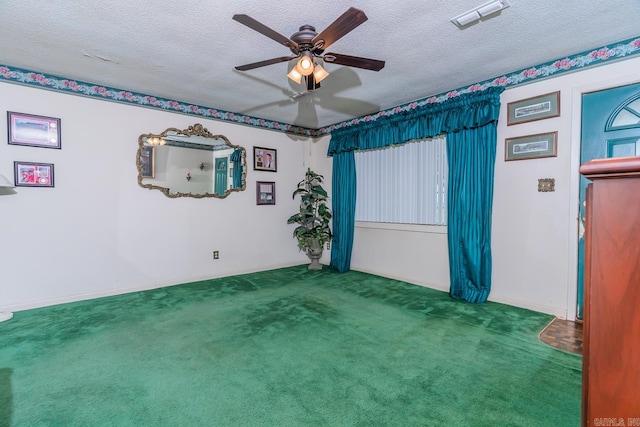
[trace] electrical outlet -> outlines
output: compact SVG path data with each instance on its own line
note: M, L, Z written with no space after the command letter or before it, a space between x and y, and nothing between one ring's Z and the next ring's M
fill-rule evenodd
M213 259L215 260L219 259L219 251L215 250L217 251L213 251Z

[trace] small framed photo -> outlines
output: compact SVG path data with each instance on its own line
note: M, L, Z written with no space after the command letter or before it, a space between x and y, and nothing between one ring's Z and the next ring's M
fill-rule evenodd
M142 167L142 178L155 178L155 147L149 146L145 146L142 148L142 152L140 160Z
M58 118L45 117L14 112L8 112L8 143L14 145L18 145L57 149L61 149L61 120Z
M258 181L256 184L256 205L276 205L275 182Z
M254 147L254 164L253 169L255 170L277 172L277 150L259 147Z
M505 139L505 161L519 160L549 157L557 157L557 143L558 131L546 133L524 136Z
M551 93L508 103L508 116L507 125L509 126L522 123L556 117L560 116L560 91Z
M54 165L47 163L40 163L24 162L14 161L14 186L39 187L54 187Z

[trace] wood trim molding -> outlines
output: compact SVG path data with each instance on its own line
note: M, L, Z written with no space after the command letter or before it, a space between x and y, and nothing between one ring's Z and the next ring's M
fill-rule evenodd
M580 173L590 180L597 179L615 178L624 176L635 177L640 177L640 156L635 157L614 158L600 159L596 159L583 164L580 168Z

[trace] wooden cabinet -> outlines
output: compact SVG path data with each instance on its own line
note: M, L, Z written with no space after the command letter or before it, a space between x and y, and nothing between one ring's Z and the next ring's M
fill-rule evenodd
M582 426L619 425L640 425L640 157L594 160L581 166L580 173L591 181L587 190L585 249L585 299L583 358Z

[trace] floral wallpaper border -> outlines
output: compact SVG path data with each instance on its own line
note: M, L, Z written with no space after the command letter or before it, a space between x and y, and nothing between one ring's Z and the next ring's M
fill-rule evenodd
M285 123L263 119L198 105L194 105L177 101L94 84L31 71L13 67L0 65L0 81L4 80L25 85L40 87L47 89L123 103L133 104L218 120L227 121L264 128L310 136L313 130L295 126Z
M603 47L564 58L555 60L542 65L532 67L488 80L473 85L415 101L388 109L369 115L355 118L349 121L338 123L315 130L318 135L326 135L335 130L365 122L375 121L379 117L388 116L414 109L427 104L441 102L467 93L485 90L491 87L501 86L506 87L513 86L534 80L597 65L601 65L605 62L615 60L640 54L640 37L608 45Z
M378 117L389 116L414 109L425 104L441 102L467 93L485 90L490 87L500 86L507 87L558 74L573 71L640 54L640 36L557 60L541 65L532 67L444 93L425 98L368 115L317 129L311 129L280 122L235 113L204 106L195 105L128 91L21 69L13 67L0 65L0 80L102 99L154 108L273 130L311 137L316 137L329 134L335 130L365 122L375 121Z

